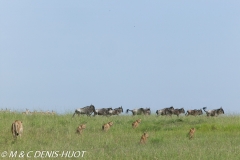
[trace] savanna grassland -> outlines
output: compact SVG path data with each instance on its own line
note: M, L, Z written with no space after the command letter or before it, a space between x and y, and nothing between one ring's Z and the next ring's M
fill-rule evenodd
M210 117L208 118L204 115L195 117L191 116L186 117L182 116L178 117L174 116L170 117L153 115L149 116L125 116L127 115L106 117L100 116L93 117L81 116L72 118L72 114L58 115L28 115L8 113L0 113L0 125L1 129L0 138L0 153L7 153L6 157L0 157L0 159L76 159L102 160L115 159L139 160L170 159L182 160L189 159L223 160L232 159L240 159L240 116L222 115L218 117ZM24 132L21 139L13 140L10 129L11 123L15 120L20 120L23 122ZM76 151L86 151L83 157L79 156L70 158L71 154L67 158L64 154L61 158L61 152L67 153L67 151L71 152ZM38 154L33 158L37 151L41 152L46 151L52 152L59 151L58 157L50 156L50 158L43 154L43 158ZM144 131L150 135L146 144L139 144L140 138ZM106 132L101 131L101 126L109 121L113 121L113 126ZM84 123L86 124L86 128L81 135L76 134L76 130L77 126ZM195 137L191 140L186 136L191 127L196 127ZM143 120L136 129L132 129L131 123L139 118ZM17 151L17 156L14 158L8 158L11 151ZM24 151L25 155L21 157L18 156L21 151ZM31 158L27 157L28 151Z

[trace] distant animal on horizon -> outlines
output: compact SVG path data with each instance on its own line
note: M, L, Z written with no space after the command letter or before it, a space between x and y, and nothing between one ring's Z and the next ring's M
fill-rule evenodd
M203 114L202 109L196 110L198 109L193 109L195 110L187 110L186 114L185 115L185 116L192 115L194 116L201 115Z
M54 115L56 115L56 112L52 110L51 114Z
M23 128L22 121L18 120L16 120L12 123L11 128L11 132L13 136L15 139L16 139L19 135L20 139L23 132Z
M184 108L179 108L181 109L174 109L173 114L178 116L178 118L181 113L185 114L185 112Z
M11 109L7 109L7 107L4 111L4 109L1 109L1 112L7 113L11 113L12 112Z
M170 115L171 116L174 112L174 107L172 106L170 107L161 109L156 111L157 116L162 115L162 116L165 115Z
M218 109L215 109L206 111L206 108L208 107L203 107L203 110L206 112L207 116L217 116L221 114L224 114L224 109L223 111L222 107Z
M106 115L106 116L110 114L110 112L114 109L110 108L102 108L100 109L95 109L94 113L94 117L96 115Z
M22 114L26 114L27 115L32 113L30 112L27 108L25 112L22 112Z
M80 114L87 114L85 115L90 116L94 111L95 113L95 109L94 105L90 104L92 105L88 106L82 108L76 109L72 117L74 117L76 113L77 115L78 113L78 117Z
M188 134L190 140L191 139L194 137L194 134L196 130L195 128L191 128Z
M135 121L132 123L132 128L134 128L139 127L137 126L141 123L141 119L139 119Z
M55 114L57 113L52 110L50 113L49 109L46 113L45 111L45 115L57 115Z
M118 115L122 113L123 111L122 105L121 107L116 108L110 111L109 112L110 115Z
M80 134L81 135L83 131L86 127L86 125L84 124L80 125L77 127L76 133Z
M144 144L142 143L146 144L147 139L149 136L145 131L144 133L141 137L140 142L140 144Z
M102 126L102 130L104 131L108 131L113 124L113 122L111 121L107 123Z
M140 109L132 109L134 110L127 109L126 112L127 114L129 110L130 111L131 111L133 115L150 115L151 113L151 112L150 108L144 108L146 109L142 108L138 108Z

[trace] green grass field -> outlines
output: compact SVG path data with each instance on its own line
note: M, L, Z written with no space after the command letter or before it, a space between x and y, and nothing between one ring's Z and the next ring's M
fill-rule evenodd
M222 115L218 117L211 117L207 118L206 115L196 117L188 116L190 117L180 116L178 119L176 116L170 117L154 116L156 115L146 116L117 116L105 117L99 116L93 117L81 116L72 118L72 114L58 115L29 115L6 113L0 113L0 125L1 129L0 144L0 159L81 159L98 160L115 159L139 160L170 159L182 160L189 159L223 160L232 159L240 159L240 116L227 116ZM11 123L15 120L20 120L23 122L24 132L21 139L13 140L11 133ZM103 132L100 126L110 121L115 122L108 132ZM149 136L147 143L139 145L140 138L143 132L147 132ZM186 136L191 126L196 128L195 137L191 140ZM86 122L86 128L81 135L76 134L76 130L77 126ZM143 120L137 129L132 129L131 123L139 118ZM46 155L45 151L52 152L52 155ZM25 152L19 157L21 151ZM10 155L16 152L16 156ZM86 151L82 157L83 151ZM58 157L53 153L57 153ZM13 158L8 157L13 156Z

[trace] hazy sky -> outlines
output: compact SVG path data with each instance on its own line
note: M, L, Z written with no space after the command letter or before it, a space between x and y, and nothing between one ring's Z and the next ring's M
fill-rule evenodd
M221 107L228 113L240 113L240 1L203 1L159 1L128 1L124 0L118 1L79 1L75 0L69 1L56 0L26 1L0 1L0 109L8 108L14 110L23 111L27 108L31 110L54 110L59 113L72 112L77 108L83 107L92 104L97 108L124 106L124 110L149 106L154 114L157 109L173 106L177 108L196 109L206 106L210 109L215 109Z

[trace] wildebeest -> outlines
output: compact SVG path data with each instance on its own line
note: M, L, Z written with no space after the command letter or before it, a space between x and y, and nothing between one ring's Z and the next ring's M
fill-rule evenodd
M103 108L99 109L95 109L94 113L94 117L96 115L109 115L113 109L111 108Z
M172 106L168 108L164 108L156 111L156 114L159 115L172 115L174 112L174 107Z
M17 138L17 136L20 136L21 139L21 135L23 132L23 128L22 121L18 120L16 120L12 123L11 130L12 134L14 138Z
M81 134L82 134L82 132L86 127L86 125L84 124L80 125L77 127L76 133Z
M140 142L141 145L142 143L146 144L147 139L149 136L145 131L144 133L141 137Z
M107 131L108 131L113 124L112 120L111 122L109 122L105 124L102 126L102 130Z
M205 109L208 107L203 107L203 110L206 112L207 116L217 116L221 114L224 114L224 109L223 111L222 107L218 109L210 110L206 111Z
M137 126L141 123L141 119L139 119L137 120L132 123L132 127L134 128L139 127Z
M94 105L90 104L92 105L88 106L82 108L76 109L72 117L74 117L76 113L77 115L78 113L78 117L80 114L87 114L85 115L90 116L94 111L95 113L95 109Z
M144 108L144 115L150 115L151 113L151 112L150 108L146 108L145 110Z
M146 109L142 108L138 108L140 109L132 109L134 110L127 109L126 112L127 114L129 110L130 111L131 111L133 115L142 115L142 114L146 115L150 115L151 113L151 112L150 108L144 108Z
M110 111L109 112L110 115L118 115L122 113L123 111L122 105L121 107L116 108Z
M202 109L196 110L198 109L193 109L195 110L187 110L186 115L185 113L186 116L190 115L197 116L198 115L202 115L203 114Z
M177 115L178 117L179 115L179 114L183 113L184 115L185 111L184 108L179 108L181 109L174 109L173 114Z

